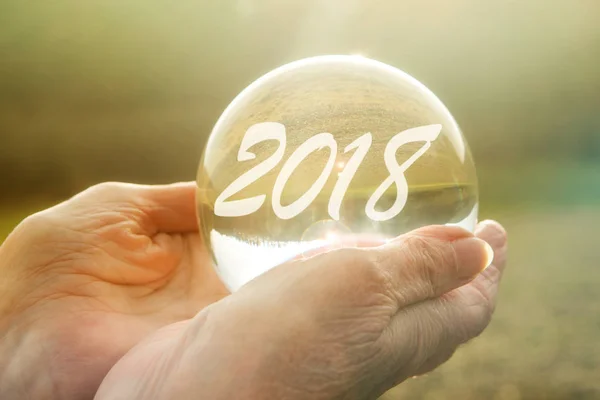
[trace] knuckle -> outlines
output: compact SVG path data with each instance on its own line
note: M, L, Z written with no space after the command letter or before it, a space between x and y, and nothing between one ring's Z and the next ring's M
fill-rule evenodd
M482 295L477 307L478 311L478 318L484 326L487 326L491 321L493 314L495 311L495 302L490 294L486 290Z
M406 260L414 274L417 281L422 281L427 287L426 289L432 294L437 286L445 269L450 268L453 272L458 269L457 258L455 252L449 244L443 243L434 239L416 235L407 238L405 242Z
M495 306L490 297L483 294L468 302L463 298L462 305L464 312L464 324L460 324L462 328L459 332L459 342L464 343L481 334L491 322Z
M106 203L119 202L135 198L135 192L131 190L133 185L120 182L109 181L100 183L99 183L89 187L66 202L68 203L87 204L87 205L102 202Z
M507 232L503 226L498 223L494 221L484 221L481 225L478 236L483 238L495 248L503 248L507 246L508 236Z
M471 329L469 331L465 336L466 336L464 341L470 340L472 338L479 336L486 328L490 324L492 317L493 311L493 307L488 302L475 305L471 307L471 316L472 324L470 324Z
M432 239L427 237L415 235L410 235L412 236L407 237L404 242L406 250L410 253L411 257L412 258L426 261L420 263L426 263L430 264L430 261L434 261L437 251Z
M54 221L48 209L43 211L38 212L28 216L20 223L20 229L34 233L42 233L47 231L48 227L52 225Z
M51 210L45 210L33 214L27 217L18 224L7 240L7 242L11 242L13 237L15 239L15 243L20 243L22 248L25 243L28 246L34 246L48 241L53 235L58 223Z
M497 223L490 225L491 227L492 234L497 241L501 243L505 243L507 240L508 235L506 229L501 225Z
M83 194L88 195L111 195L115 193L120 193L124 190L126 185L122 183L116 182L104 182L96 184L90 187L83 192Z
M380 260L369 252L363 251L358 251L353 256L356 261L359 265L360 279L380 290L383 289L388 290L391 285L391 277L384 267L382 269Z

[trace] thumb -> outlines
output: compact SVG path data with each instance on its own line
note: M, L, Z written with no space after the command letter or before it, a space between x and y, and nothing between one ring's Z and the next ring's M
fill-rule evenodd
M506 232L497 222L487 221L478 226L477 235L490 243L494 251L493 263L470 282L438 297L408 307L393 317L382 337L382 343L387 350L392 370L394 365L398 365L406 353L411 354L410 367L395 373L395 385L410 376L426 373L449 359L458 346L479 335L489 323L494 309L500 278L506 262Z
M389 277L390 288L397 302L397 309L401 309L413 304L438 297L473 280L479 273L491 264L493 257L493 251L489 244L462 228L442 226L428 226L408 233L376 249L378 253L379 266Z
M339 281L342 276L352 286L356 286L354 293L362 293L367 288L388 296L394 303L394 312L414 304L438 297L473 280L477 275L491 263L493 256L493 250L484 240L477 238L471 233L461 228L442 226L430 226L412 231L378 247L361 249L348 249L330 252L323 257L323 261L329 259L328 271L323 272L322 281L325 285L329 281L326 276L329 271L331 282Z
M265 278L270 281L278 281L277 286L287 285L302 298L301 302L312 301L317 304L346 307L361 307L373 304L374 297L385 303L387 311L391 316L407 306L438 297L473 280L492 260L492 252L488 244L467 231L458 227L432 226L412 231L378 247L337 249L283 265L266 273L264 278L256 280L255 284L261 284ZM248 290L255 286L251 281Z

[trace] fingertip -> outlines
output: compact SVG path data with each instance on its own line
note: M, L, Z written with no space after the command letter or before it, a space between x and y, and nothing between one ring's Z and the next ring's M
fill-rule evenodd
M506 245L507 241L507 233L505 229L501 224L496 221L492 220L485 220L478 224L475 231L475 235L480 238L484 240L490 244L492 248L499 249Z
M490 232L494 232L500 236L506 236L506 231L504 227L496 220L487 219L478 223L475 230L476 234L486 231Z
M506 265L507 253L507 233L502 225L495 221L487 220L479 224L476 230L476 236L485 241L490 245L494 252L493 264L499 271L503 271Z

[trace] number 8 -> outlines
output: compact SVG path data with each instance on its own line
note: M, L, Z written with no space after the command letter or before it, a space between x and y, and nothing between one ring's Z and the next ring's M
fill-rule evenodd
M386 221L396 216L401 212L405 205L408 197L408 184L404 172L419 158L430 148L431 144L438 136L441 130L441 125L430 125L406 130L394 136L388 143L384 152L384 160L387 168L390 174L380 185L369 199L365 208L366 215L372 220L377 221ZM396 151L406 143L425 141L426 143L416 152L401 165L398 165L396 158ZM392 183L396 184L397 193L395 202L388 210L381 212L375 210L375 205L381 198L385 192L391 187Z

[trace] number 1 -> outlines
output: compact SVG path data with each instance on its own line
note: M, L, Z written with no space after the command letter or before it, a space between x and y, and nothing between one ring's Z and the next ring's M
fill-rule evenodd
M341 204L348 188L350 183L369 150L372 143L372 137L371 133L366 133L358 138L347 146L343 151L346 153L355 149L357 150L352 156L340 174L331 195L328 207L328 212L332 219L338 221L340 217L340 212Z

